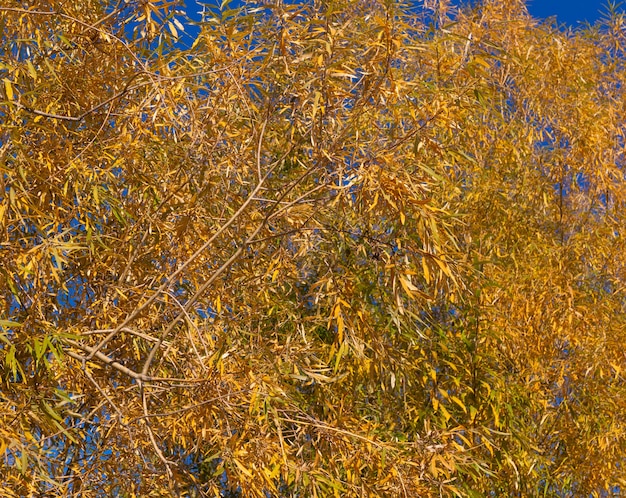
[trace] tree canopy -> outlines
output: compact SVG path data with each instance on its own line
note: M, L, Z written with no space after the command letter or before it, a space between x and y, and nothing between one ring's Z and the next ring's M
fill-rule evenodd
M342 496L611 496L626 487L626 243L625 82L626 17L613 9L597 25L569 31L530 17L522 0L486 0L457 10L444 0L420 3L387 0L323 0L207 5L201 22L192 25L177 0L48 0L41 2L5 1L0 9L0 260L0 496L232 496L253 497Z

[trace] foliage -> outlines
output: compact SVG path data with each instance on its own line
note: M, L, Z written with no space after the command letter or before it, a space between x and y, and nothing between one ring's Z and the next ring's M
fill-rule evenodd
M0 7L1 230L0 435L2 496L58 495L97 496L606 496L623 488L626 450L625 360L621 346L626 340L624 115L624 16L612 11L598 26L567 32L529 17L521 1L488 0L456 12L445 1L419 6L384 0L281 2L208 7L193 37L178 2L157 0L118 2L48 0L35 6L15 1Z

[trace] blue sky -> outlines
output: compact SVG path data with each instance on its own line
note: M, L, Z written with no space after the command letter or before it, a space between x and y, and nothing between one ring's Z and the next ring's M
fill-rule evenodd
M567 24L571 26L575 27L581 22L588 21L592 23L599 19L606 10L607 0L531 0L527 2L531 15L538 18L546 18L556 16L558 22Z
M562 23L575 27L586 21L593 23L601 17L603 13L607 11L606 6L609 0L528 0L527 3L530 12L534 17L544 19L556 16L558 24ZM186 0L189 15L197 19L197 13L201 8L195 0ZM452 0L456 3L465 2L469 0ZM232 0L233 4L241 3L241 0ZM624 9L623 5L620 9Z

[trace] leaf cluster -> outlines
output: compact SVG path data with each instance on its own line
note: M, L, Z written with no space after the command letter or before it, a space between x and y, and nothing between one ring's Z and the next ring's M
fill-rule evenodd
M190 37L180 1L66 2L49 0L44 7L0 6L0 295L0 472L1 496L53 495L60 496L601 496L621 490L626 443L624 393L625 285L624 62L623 16L615 12L596 26L566 33L529 17L522 1L488 0L460 11L376 0L207 5L197 33Z

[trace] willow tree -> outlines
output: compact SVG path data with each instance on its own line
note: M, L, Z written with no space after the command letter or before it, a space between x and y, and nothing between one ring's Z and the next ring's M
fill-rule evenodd
M466 299L454 312L455 318L445 344L456 351L463 344L460 360L466 385L458 386L458 374L451 365L447 375L464 404L473 403L468 421L482 433L472 441L490 460L491 479L471 479L468 489L514 496L619 494L625 483L624 357L621 346L626 336L624 279L625 177L624 148L624 59L623 14L612 12L597 26L581 31L563 33L554 26L532 22L520 4L487 2L479 9L459 15L453 32L461 39L473 39L466 56L467 74L455 74L448 83L453 87L471 80L480 82L473 88L479 107L468 105L456 115L458 126L438 131L442 149L447 151L450 178L457 187L449 207L463 216L466 225L455 234L467 257ZM461 407L454 407L461 421L468 419Z
M208 8L193 38L176 2L51 2L31 8L20 2L2 7L1 63L2 279L0 436L3 495L239 496L457 496L601 493L621 484L624 457L624 359L617 346L624 340L624 222L622 17L614 12L598 27L568 34L531 19L520 2L489 1L463 12L384 1L297 2Z

